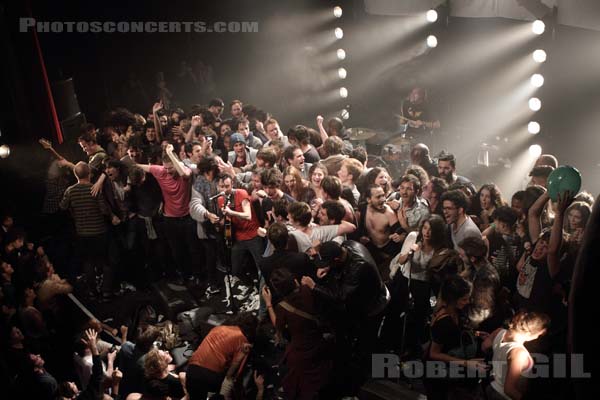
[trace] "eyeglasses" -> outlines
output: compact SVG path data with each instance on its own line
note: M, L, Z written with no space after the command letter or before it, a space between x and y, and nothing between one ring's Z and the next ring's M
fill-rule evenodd
M458 209L455 207L443 207L442 210L445 211L452 211Z

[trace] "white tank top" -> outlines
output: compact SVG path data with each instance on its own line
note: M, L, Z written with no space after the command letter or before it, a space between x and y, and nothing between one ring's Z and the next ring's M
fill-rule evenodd
M500 395L507 399L511 399L504 392L504 387L508 366L508 355L510 351L516 348L521 348L527 352L529 359L529 364L527 369L530 369L533 365L533 361L526 349L522 344L515 342L503 342L504 337L508 330L504 329L499 331L494 340L492 347L493 351L492 364L492 374L494 378L491 385Z

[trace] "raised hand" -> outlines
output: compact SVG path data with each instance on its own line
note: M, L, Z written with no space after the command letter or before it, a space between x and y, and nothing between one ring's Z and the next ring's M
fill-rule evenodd
M324 118L320 115L319 114L316 118L317 127L318 126L322 126L324 121Z
M163 108L163 106L162 99L161 101L154 103L153 107L152 108L153 113L156 113Z
M557 211L563 216L567 209L573 201L573 197L571 192L569 191L563 191L565 192L561 192L558 194L557 203Z
M266 285L265 285L262 290L261 294L267 306L270 306L272 301L272 295L268 286Z
M97 355L98 353L97 346L97 337L98 333L93 329L87 329L84 334L84 338L81 339L82 343L86 345L92 352L92 354Z
M202 123L202 117L198 115L196 115L192 117L191 122L192 126L195 127L200 126Z

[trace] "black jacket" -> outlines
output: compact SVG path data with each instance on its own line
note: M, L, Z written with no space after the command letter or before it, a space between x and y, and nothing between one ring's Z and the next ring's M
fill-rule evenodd
M327 275L332 275L326 284L317 284L314 289L315 294L335 307L342 305L350 318L356 321L360 321L367 317L376 314L384 309L387 302L387 292L375 262L365 246L355 241L348 240L342 243L342 247L348 252L347 259L339 269L333 270Z

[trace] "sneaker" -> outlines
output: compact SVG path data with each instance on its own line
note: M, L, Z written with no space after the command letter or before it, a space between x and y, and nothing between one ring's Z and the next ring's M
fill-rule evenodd
M212 295L217 294L221 292L221 288L217 286L213 285L209 285L206 289L206 291L205 291L208 296L208 294Z
M249 292L251 287L243 285L238 285L237 288L239 291L241 296L246 296Z
M237 276L231 275L229 279L230 279L230 283L232 288L239 284L240 283L240 279ZM227 283L227 277L226 275L225 279L226 285Z
M131 284L127 282L122 282L120 286L121 288L121 292L124 293L131 292L135 292L137 289Z

